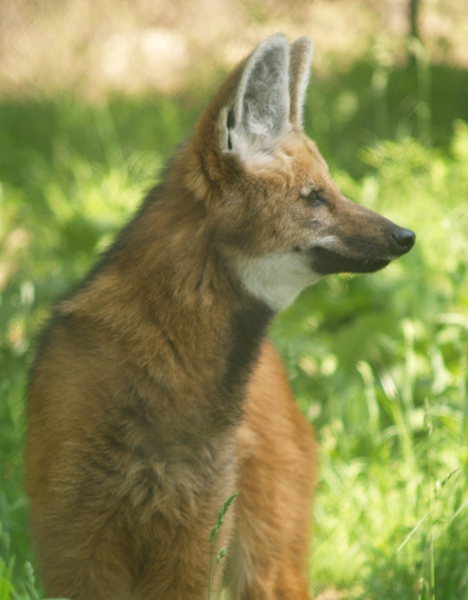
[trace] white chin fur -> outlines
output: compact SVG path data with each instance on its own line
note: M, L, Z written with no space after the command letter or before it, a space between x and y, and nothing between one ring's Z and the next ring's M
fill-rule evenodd
M245 258L240 261L237 268L240 279L250 294L266 303L273 311L281 311L292 303L302 290L318 281L322 276L311 269L307 261L302 255L292 253L270 255L265 257Z

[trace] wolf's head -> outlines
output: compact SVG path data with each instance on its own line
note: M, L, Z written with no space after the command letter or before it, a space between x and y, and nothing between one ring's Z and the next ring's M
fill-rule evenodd
M326 274L343 272L362 273L379 270L411 249L415 240L414 232L399 227L383 217L350 201L341 194L315 144L303 132L302 115L312 56L312 41L304 36L291 45L285 35L278 33L263 41L243 63L231 74L200 119L191 144L189 174L186 181L199 200L206 204L213 239L230 263L248 292L267 303L273 310L279 310L291 303L300 291Z

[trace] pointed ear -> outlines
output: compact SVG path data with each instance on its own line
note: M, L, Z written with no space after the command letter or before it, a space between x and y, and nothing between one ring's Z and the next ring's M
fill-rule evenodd
M276 145L277 140L289 127L290 100L289 95L289 42L284 34L279 33L268 38L257 47L246 61L240 76L231 104L220 112L221 137L220 142L223 151L236 153L244 160L256 153L269 154Z
M313 45L312 41L309 37L305 36L295 41L291 46L291 52L289 72L290 106L290 120L293 125L302 129L302 120L303 110L310 73L310 69L313 52Z

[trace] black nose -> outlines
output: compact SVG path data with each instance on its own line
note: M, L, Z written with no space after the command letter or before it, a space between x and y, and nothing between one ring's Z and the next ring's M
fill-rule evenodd
M410 230L402 228L399 228L391 234L393 238L397 244L401 253L405 253L409 251L414 245L416 238L416 236L414 232Z

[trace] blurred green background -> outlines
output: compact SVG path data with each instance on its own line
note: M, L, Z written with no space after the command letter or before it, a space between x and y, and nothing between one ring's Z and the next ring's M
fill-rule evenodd
M314 38L316 55L305 115L306 130L318 144L344 193L418 233L414 251L381 273L370 276L329 278L307 291L275 322L271 333L286 362L298 404L315 427L320 443L321 464L310 572L311 588L318 599L468 600L468 6L456 0L391 1L375 0L260 1L208 0L201 5L184 1L65 0L61 2L20 0L0 6L0 600L42 598L28 536L27 505L22 482L25 387L37 337L55 298L70 289L84 274L159 175L161 167L190 132L196 118L228 69L260 40L279 29L293 38L306 33Z

